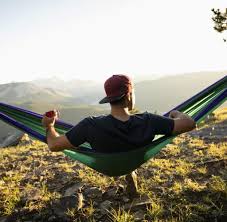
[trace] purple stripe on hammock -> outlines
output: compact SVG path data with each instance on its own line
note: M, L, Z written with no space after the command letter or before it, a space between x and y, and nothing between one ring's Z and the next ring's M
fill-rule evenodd
M4 106L9 108L23 112L36 117L40 119L42 119L43 115L41 114L36 113L32 111L17 107L18 106L15 106L3 103L0 102L0 106ZM68 128L68 129L73 127L73 125L60 120L59 120L55 122L57 123L55 124L59 124L57 125L62 126Z
M18 122L12 118L0 112L0 117L6 122L29 134L30 135L46 143L46 137L39 133L26 126L25 125ZM227 97L227 90L226 90L222 93L209 104L200 112L196 115L195 120L197 120L201 118L204 115L210 110L217 105L223 100Z
M25 132L33 137L34 137L40 140L41 141L46 143L46 137L39 133L26 126L25 125L18 122L12 118L6 115L1 112L0 113L0 118L7 123Z
M195 121L197 121L207 113L211 110L217 105L221 102L225 100L227 97L227 89L225 89L222 93L215 98L214 101L213 101L203 108L194 118Z

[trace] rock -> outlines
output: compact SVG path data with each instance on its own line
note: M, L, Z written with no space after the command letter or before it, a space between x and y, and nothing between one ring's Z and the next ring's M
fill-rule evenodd
M108 189L103 195L103 196L108 198L112 198L116 197L116 196L118 192L118 190L117 186L113 186L115 187L108 188Z
M24 192L24 196L23 199L27 201L36 200L40 200L42 196L41 197L40 189L38 188L31 188L33 189L29 190L25 193Z
M34 216L33 214L33 221L40 221L42 218L43 217L39 214L35 214Z
M29 139L31 138L27 135L29 134L23 134L20 140L19 141L19 145L23 146L30 145L33 143L32 139Z
M126 203L128 203L130 200L128 197L124 196L123 195L122 200Z
M93 205L96 209L99 205L99 203L95 201L94 200Z
M98 211L97 209L93 215L96 220L94 221L102 221L100 220L103 216L104 215L100 212L102 211L98 209Z
M0 147L7 147L20 145L22 146L29 145L33 143L32 139L29 138L28 134L22 133L23 132L18 132L13 134L12 134L6 137L0 145Z
M54 215L48 218L48 222L52 222L57 221L56 215L55 217Z
M60 199L54 203L53 202L52 208L55 214L56 215L61 217L64 216L68 209L69 210L75 210L77 211L83 207L83 197L82 193L78 193L78 195L68 196L64 197Z
M83 186L83 184L81 183L76 183L78 184L74 184L71 188L70 186L66 191L65 190L64 197L69 196L71 196L79 191L81 191L81 189Z
M152 203L152 202L148 196L144 195L140 197L135 199L130 203L128 203L124 205L124 209L127 210L139 207L146 207L147 205Z
M108 200L106 200L100 204L101 213L104 214L108 213L109 209L110 210L112 202Z
M23 137L24 133L20 132L15 133L11 134L5 138L4 139L2 143L1 142L0 147L5 147L14 146L18 145L19 142L22 137Z
M4 217L0 217L0 222L6 222L7 221L7 217L2 216Z
M134 214L134 220L137 221L143 221L144 220L145 212L142 210L138 210L140 211L136 211Z
M102 196L102 191L96 187L89 187L91 188L87 188L84 193L87 197L92 198L101 198Z

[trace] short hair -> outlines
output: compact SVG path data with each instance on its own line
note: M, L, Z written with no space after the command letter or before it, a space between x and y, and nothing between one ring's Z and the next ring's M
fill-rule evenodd
M125 104L125 100L127 95L124 96L120 99L109 103L112 105L124 105Z

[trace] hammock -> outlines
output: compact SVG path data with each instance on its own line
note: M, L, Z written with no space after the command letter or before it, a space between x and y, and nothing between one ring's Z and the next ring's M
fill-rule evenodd
M82 144L79 149L75 151L69 150L65 150L62 152L74 160L77 160L95 170L109 176L118 176L128 174L143 164L160 151L163 147L171 142L175 136L162 136L157 138L149 145L131 151L112 153L111 154L105 153L100 153L93 151L87 143ZM177 110L186 113L194 119L198 123L203 120L206 116L223 103L227 97L227 75L221 79L173 109L171 110ZM8 104L0 103L0 119L16 128L25 132L36 139L46 142L45 131L43 128L41 123L42 115L20 108ZM74 126L68 123L58 120L55 125L57 131L61 134L63 134ZM168 116L170 112L169 110L164 116Z

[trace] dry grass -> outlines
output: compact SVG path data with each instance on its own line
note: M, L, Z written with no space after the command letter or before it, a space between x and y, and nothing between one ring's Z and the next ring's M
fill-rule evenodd
M95 198L85 199L85 206L80 210L74 209L70 209L65 213L65 217L70 221L111 221L128 222L135 221L135 214L138 210L142 210L144 214L142 221L150 221L161 222L170 221L174 222L179 221L216 221L227 217L227 166L227 142L213 143L206 143L206 141L200 138L195 138L188 134L177 137L172 144L167 146L162 152L138 169L139 181L139 194L148 196L150 203L142 207L126 209L124 207L126 203L122 200L126 197L124 188L114 197L107 198L102 195L100 199ZM38 142L31 146L24 146L10 147L6 149L1 149L0 158L0 216L4 216L15 219L10 220L15 222L17 217L22 221L47 221L53 214L51 207L54 202L62 198L66 189L75 183L82 183L84 190L94 186L102 190L102 194L117 185L116 182L111 178L102 175L77 162L71 161L62 154L49 152L45 144ZM214 124L220 123L227 118L227 109L223 109L215 112L213 119ZM112 204L107 214L97 220L97 218L100 213L100 204L105 200L109 200ZM124 179L120 178L119 183L125 185ZM205 122L202 127L208 127Z

